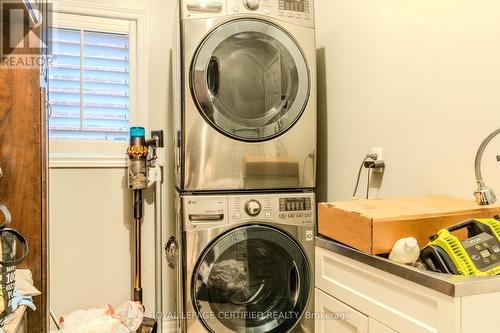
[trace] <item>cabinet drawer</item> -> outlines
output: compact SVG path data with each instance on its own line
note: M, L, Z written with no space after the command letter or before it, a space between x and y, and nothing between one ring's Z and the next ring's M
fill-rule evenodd
M397 332L386 326L375 320L371 318L369 318L369 333L397 333Z
M315 333L329 333L333 332L338 333L368 333L368 317L330 296L318 289L315 289L315 312L317 317L315 321Z
M437 333L439 325L438 312L439 301L435 292L423 287L390 274L330 251L316 247L316 264L315 286L319 289L354 308L386 325L390 323L392 329L401 332L424 333Z

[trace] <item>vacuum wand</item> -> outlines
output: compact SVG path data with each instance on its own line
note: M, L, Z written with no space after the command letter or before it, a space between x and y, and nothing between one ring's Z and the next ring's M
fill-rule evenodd
M135 272L134 295L134 301L138 302L143 303L142 286L141 261L141 250L142 246L141 241L141 225L143 217L143 201L142 190L133 190L134 214L134 228L135 260Z
M148 140L145 139L145 129L142 127L132 127L130 130L130 143L127 149L128 163L128 186L133 192L134 228L134 236L135 258L134 269L135 278L133 292L133 300L143 305L142 277L141 266L142 245L141 238L141 226L143 218L143 191L149 187L149 170L153 167L157 157L157 149L159 145L159 138ZM137 333L156 333L158 328L158 322L153 318L144 317ZM162 309L156 309L157 312Z

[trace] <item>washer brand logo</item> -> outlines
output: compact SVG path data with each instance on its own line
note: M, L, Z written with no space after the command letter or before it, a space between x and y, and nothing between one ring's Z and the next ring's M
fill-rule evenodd
M313 232L312 230L308 230L307 232L306 230L306 241L312 241L314 237Z
M22 0L0 0L0 45L1 67L18 68L28 68L33 69L38 68L46 63L52 61L52 57L44 58L41 54L51 55L51 49L50 44L44 41L51 41L50 30L43 27L50 26L51 20L51 4L47 2L47 11L48 15L44 16L38 9L31 7L27 8Z

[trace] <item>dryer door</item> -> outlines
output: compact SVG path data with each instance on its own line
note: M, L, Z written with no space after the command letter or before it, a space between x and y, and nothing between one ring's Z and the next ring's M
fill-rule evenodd
M290 236L279 230L268 226L251 225L237 228L227 232L214 241L201 256L193 275L192 300L198 316L208 330L212 332L250 332L254 333L275 332L285 333L292 329L301 318L307 305L311 285L310 276L310 265L301 247Z
M301 115L308 101L310 86L309 70L303 54L294 39L281 28L269 22L256 19L240 19L223 24L206 37L195 54L191 68L190 83L193 97L203 117L217 130L233 138L244 141L264 141L280 135L293 126Z

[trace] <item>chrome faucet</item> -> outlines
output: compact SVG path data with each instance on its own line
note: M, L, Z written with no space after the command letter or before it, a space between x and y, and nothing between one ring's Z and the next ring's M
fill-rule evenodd
M493 139L495 137L500 134L500 128L493 132L487 137L484 140L481 144L477 152L475 160L475 171L478 188L475 193L476 200L479 205L489 205L495 203L497 199L495 194L493 188L486 186L483 179L481 169L481 162L484 151L487 146ZM500 155L496 155L496 159L500 162Z

